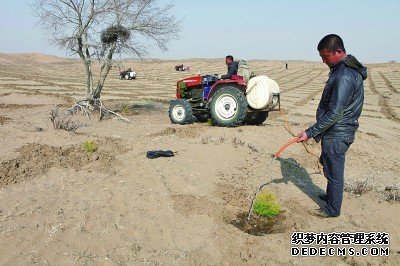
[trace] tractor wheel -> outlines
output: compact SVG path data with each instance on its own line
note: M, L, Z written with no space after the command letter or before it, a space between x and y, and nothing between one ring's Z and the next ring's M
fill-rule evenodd
M212 98L210 107L211 111L211 117L213 124L219 126L230 127L234 127L240 125L244 120L246 116L247 108L247 101L244 93L237 88L233 86L224 86L216 91Z
M191 123L192 121L193 114L192 107L187 100L183 99L178 99L171 101L169 109L169 116L172 123L176 124L180 124L182 125Z
M245 122L243 122L247 125L260 125L266 120L268 116L268 112L251 112L246 115Z
M125 79L128 80L129 80L129 74L125 74Z

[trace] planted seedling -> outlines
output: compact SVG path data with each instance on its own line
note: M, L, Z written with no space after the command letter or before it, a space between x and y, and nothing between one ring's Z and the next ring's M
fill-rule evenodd
M275 195L270 192L266 190L262 190L257 196L254 202L254 210L250 220L248 217L248 213L241 213L237 215L236 219L230 222L233 225L239 229L247 233L252 235L261 236L267 234L280 233L284 232L285 227L283 222L285 219L284 211L281 210L281 207L277 200Z
M281 211L281 207L277 200L275 195L271 193L266 190L263 191L257 195L254 205L253 210L254 213L258 215L270 218L277 216Z
M84 151L88 153L92 153L96 151L97 149L97 144L93 141L95 140L88 140L84 142L83 147Z
M282 231L283 227L283 223L282 222L285 218L279 204L276 200L276 197L271 193L261 189L271 182L263 183L259 186L251 203L250 209L248 213L242 213L237 216L235 220L230 223L241 230L252 235L265 235L263 234ZM298 137L295 137L284 145L277 151L268 165L268 167L274 162L287 147L298 142Z

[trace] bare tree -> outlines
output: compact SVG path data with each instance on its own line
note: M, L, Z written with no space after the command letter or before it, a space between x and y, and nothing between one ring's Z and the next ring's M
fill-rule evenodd
M148 40L154 41L161 50L166 51L169 41L178 38L180 21L174 15L170 14L173 4L169 3L160 6L156 0L35 0L33 6L34 15L39 19L39 24L48 34L50 41L71 54L78 54L85 67L86 75L86 97L75 106L79 109L91 106L106 110L100 100L100 95L109 72L113 64L113 58L114 54L127 55L134 55L141 58L149 53L143 42ZM94 82L93 71L93 60L100 60L101 66L98 80Z

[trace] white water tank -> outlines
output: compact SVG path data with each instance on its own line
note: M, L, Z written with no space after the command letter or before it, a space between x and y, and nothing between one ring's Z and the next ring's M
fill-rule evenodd
M277 82L271 79L266 76L257 76L250 79L247 85L246 92L246 96L249 106L257 110L266 109L264 108L270 109L274 108L278 103L278 99L280 91Z

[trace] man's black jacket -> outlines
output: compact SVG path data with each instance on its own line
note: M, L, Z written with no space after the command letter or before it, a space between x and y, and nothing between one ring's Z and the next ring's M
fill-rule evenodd
M352 56L348 55L347 57L332 67L329 74L329 78L325 86L317 111L316 118L317 120L315 124L306 130L307 136L314 139L318 142L322 137L326 138L341 137L348 137L353 138L356 131L359 125L358 120L362 110L364 98L364 89L363 82L367 77L367 69Z
M230 79L232 75L236 75L238 70L238 62L232 61L228 66L228 73L226 75L222 75L221 78L222 79Z

